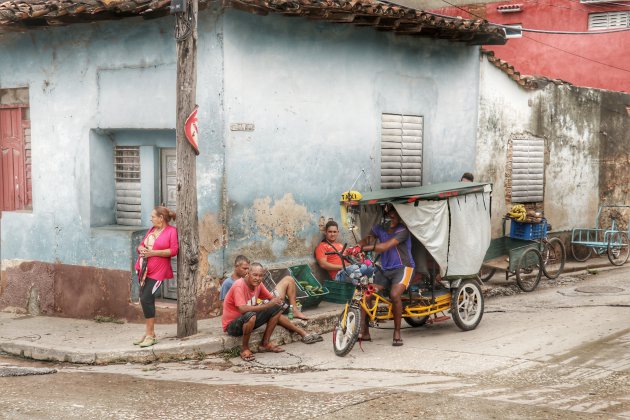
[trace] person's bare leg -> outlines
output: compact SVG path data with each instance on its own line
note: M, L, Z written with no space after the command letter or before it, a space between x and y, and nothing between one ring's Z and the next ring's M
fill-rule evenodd
M362 319L361 326L361 331L360 335L362 341L371 341L371 337L369 329L369 323L370 319L367 313L366 313L361 306L361 315ZM373 297L368 297L370 298L366 298L366 306L371 307L373 301ZM374 284L375 291L380 292L384 287Z
M155 324L155 318L147 318L145 324L145 336L156 337L154 328Z
M291 322L286 316L282 315L281 315L278 321L278 325L284 328L293 333L298 333L301 337L305 337L308 333L304 330Z
M293 307L294 318L309 320L302 312L297 309L297 303L296 299L297 287L294 279L290 276L285 276L276 286L275 290L276 290L280 299L285 300L283 299L288 298L289 302Z
M253 354L249 346L250 337L255 325L256 316L252 316L243 326L243 332L241 350L240 356L245 360L253 357Z
M394 341L401 340L401 336L400 329L401 331L402 309L402 302L401 298L402 294L406 289L405 284L400 284L393 285L390 294L390 298L392 302L392 310L394 318L394 332L393 337Z
M270 338L281 316L281 310L277 314L270 318L266 325L266 326L261 343L261 347L267 350L277 351L273 349L278 349L278 347L270 345ZM279 350L282 351L284 350Z

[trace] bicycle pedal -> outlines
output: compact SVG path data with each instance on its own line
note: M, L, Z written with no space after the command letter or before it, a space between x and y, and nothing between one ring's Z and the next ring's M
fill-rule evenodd
M452 317L444 315L446 316L442 316L431 318L429 319L430 323L434 323L446 321L452 319L450 318Z

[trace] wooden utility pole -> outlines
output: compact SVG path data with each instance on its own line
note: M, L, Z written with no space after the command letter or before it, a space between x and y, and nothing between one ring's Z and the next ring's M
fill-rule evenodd
M184 129L186 120L195 107L196 99L197 57L197 28L198 0L187 0L184 10L176 15L177 86L176 100L177 114L176 128L177 178L177 225L179 236L179 251L177 259L177 294L178 298L177 323L177 337L186 337L197 333L197 315L196 311L197 295L197 274L199 263L199 244L196 175L196 156L193 148L186 138Z

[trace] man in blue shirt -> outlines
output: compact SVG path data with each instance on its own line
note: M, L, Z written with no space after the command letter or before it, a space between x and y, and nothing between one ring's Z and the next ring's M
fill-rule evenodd
M376 289L390 288L390 296L394 318L393 346L403 346L403 341L401 337L402 304L401 295L408 287L413 277L415 265L411 251L411 234L400 218L394 207L387 205L384 210L386 217L390 219L390 224L377 225L373 226L369 235L360 241L362 251L374 251L381 254L381 264L382 270L377 270L374 281L374 285ZM361 337L362 341L371 341L367 317L364 313L364 321Z

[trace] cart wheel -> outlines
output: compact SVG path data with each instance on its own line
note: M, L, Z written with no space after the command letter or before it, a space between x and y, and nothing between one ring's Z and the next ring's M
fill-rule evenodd
M592 249L583 245L577 244L573 244L572 242L571 247L571 249L572 255L575 260L575 261L582 262L586 261L591 255L592 251Z
M521 255L517 263L516 276L516 280L519 287L522 290L526 292L531 292L537 287L542 275L541 267L543 267L541 254L536 248L529 248Z
M428 320L429 316L421 316L419 317L404 317L404 319L408 325L415 328L416 327L420 327L426 324L427 320Z
M563 242L557 238L552 238L545 242L542 254L543 260L543 271L546 277L550 279L556 279L562 272L564 268L566 257L565 248Z
M623 232L614 232L609 238L608 246L607 251L608 258L613 265L618 266L625 264L628 259L630 255L628 240L627 234Z
M355 306L348 306L344 321L344 312L341 313L337 321L333 331L333 345L336 356L344 356L351 351L358 338L361 321L361 316L360 309Z
M492 278L496 272L497 270L493 268L486 268L482 267L479 272L479 277L481 281L486 282Z
M484 310L484 301L482 292L477 282L473 280L463 280L460 285L456 290L451 305L451 314L455 323L461 330L466 331L472 330L476 328L480 322L482 318Z

